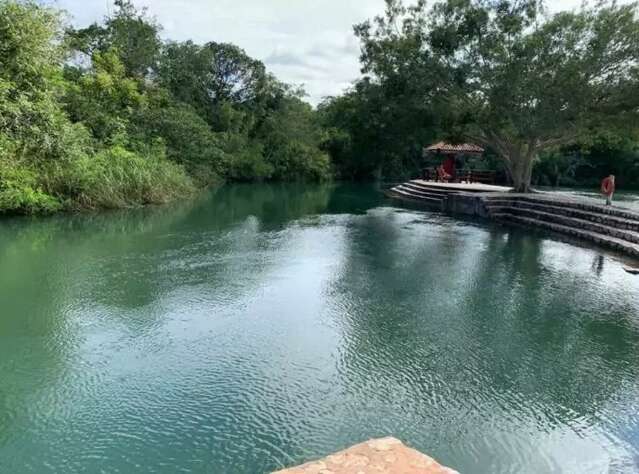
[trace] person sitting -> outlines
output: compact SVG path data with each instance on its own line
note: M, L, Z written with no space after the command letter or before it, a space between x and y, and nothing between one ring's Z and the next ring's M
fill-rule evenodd
M449 180L454 180L454 179L456 175L456 166L455 157L451 155L450 155L443 161L442 166L444 171L450 176Z
M448 173L445 169L443 165L440 165L437 169L437 175L438 181L443 182L448 182L452 179L452 175Z

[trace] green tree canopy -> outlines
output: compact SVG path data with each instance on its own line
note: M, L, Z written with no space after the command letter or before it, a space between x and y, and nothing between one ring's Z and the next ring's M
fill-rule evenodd
M351 89L341 96L329 98L319 105L319 112L327 132L323 145L330 154L342 179L366 179L388 177L395 179L407 178L405 171L418 169L422 156L423 143L428 143L435 138L436 116L429 100L417 100L415 88L419 83L414 80L408 75L387 81L374 81L367 77L357 82Z
M4 159L16 162L30 160L41 163L75 153L84 135L82 128L73 126L64 112L60 100L65 88L61 67L65 52L61 43L63 33L60 15L54 10L40 6L32 2L17 3L12 1L0 0L0 142L4 142Z
M450 0L437 2L429 9L422 0L407 8L398 0L387 0L386 15L355 27L362 42L363 71L384 85L405 76L415 83L416 100L427 102L440 118L440 127L454 140L471 140L490 147L501 157L516 189L523 192L529 189L533 164L541 151L577 140L585 135L610 127L636 125L639 103L639 26L636 3L623 5L605 1L579 11L548 15L539 0Z
M116 0L114 12L101 22L79 30L66 27L62 13L35 0L0 0L0 212L41 212L65 209L120 207L162 202L190 194L195 188L226 180L319 180L329 178L332 170L328 156L319 148L324 134L314 109L303 101L301 91L282 83L266 71L265 65L233 44L212 42L205 44L163 42L159 36L162 27L143 10L136 9L131 0Z
M145 10L138 11L130 0L115 0L114 4L116 8L113 14L105 19L103 24L95 23L83 29L69 31L69 39L72 47L92 57L96 52L103 53L116 50L128 76L143 77L156 68L162 45L159 35L161 27L156 21L148 17Z
M177 100L190 104L206 116L213 127L223 132L225 126L223 104L231 104L234 108L254 109L259 101L263 98L268 78L264 66L261 62L249 57L242 49L230 44L210 42L204 45L197 45L190 41L182 43L168 43L164 49L159 71L160 83L170 91Z

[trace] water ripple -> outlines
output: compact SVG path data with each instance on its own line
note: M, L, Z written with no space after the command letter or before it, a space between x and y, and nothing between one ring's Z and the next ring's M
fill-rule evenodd
M150 472L259 473L301 462L371 437L394 435L463 472L639 472L639 290L636 282L605 254L519 231L492 228L442 215L372 205L356 208L321 191L301 194L268 188L259 196L232 186L189 210L123 216L62 226L27 224L0 231L0 308L0 472ZM31 245L43 232L48 235L44 248Z

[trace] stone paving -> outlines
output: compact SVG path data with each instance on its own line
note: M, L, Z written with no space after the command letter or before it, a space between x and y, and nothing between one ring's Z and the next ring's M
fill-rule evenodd
M511 187L492 185L480 183L447 183L424 180L420 179L410 181L414 183L427 186L436 189L471 192L508 192L512 190Z
M381 439L367 441L340 452L331 455L321 460L310 462L306 464L277 472L272 474L459 474L455 471L441 465L430 457L406 446L400 440L390 437Z

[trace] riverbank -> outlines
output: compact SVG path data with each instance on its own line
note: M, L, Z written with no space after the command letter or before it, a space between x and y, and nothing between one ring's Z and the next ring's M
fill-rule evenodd
M56 7L27 1L0 1L0 118L0 212L18 214L51 214L62 210L127 208L174 201L219 178L230 181L297 180L321 180L331 178L332 162L321 146L324 132L316 111L302 99L302 92L277 80L263 65L232 44L211 42L203 46L160 39L160 24L127 1L117 2L107 18L84 29L74 29L65 13ZM214 70L225 63L233 63L233 73L221 80L227 73ZM129 38L132 30L141 35L134 44L123 38Z
M392 198L417 203L449 213L469 215L502 223L541 229L585 241L617 251L639 260L639 213L623 208L598 204L593 200L556 192L540 192L523 194L510 192L510 188L470 184L456 184L438 183L419 180L412 180L389 189L385 193Z

